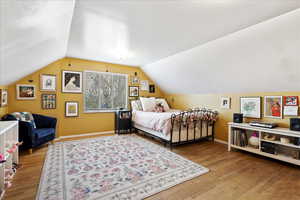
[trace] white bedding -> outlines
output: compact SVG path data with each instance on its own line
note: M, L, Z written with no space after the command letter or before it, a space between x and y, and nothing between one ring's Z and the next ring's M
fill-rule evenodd
M138 125L152 130L160 132L167 136L170 132L171 126L171 118L172 114L179 114L180 112L180 110L172 110L172 109L167 112L157 113L159 112L151 112L137 111L133 111L132 118L133 122Z

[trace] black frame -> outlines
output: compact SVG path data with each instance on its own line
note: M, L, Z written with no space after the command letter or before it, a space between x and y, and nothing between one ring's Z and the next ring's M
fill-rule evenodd
M42 94L41 97L41 105L42 109L46 109L44 110L51 109L56 109L57 105L57 101L56 94ZM44 96L48 95L46 96L50 95L54 96L55 100L53 101L55 101L54 108L46 108L44 104Z
M65 104L65 117L79 117L79 102L77 101L66 101ZM76 103L77 105L77 115L75 116L67 116L67 103Z
M129 86L128 93L129 97L139 97L139 86ZM130 88L133 88L134 87L138 89L138 93L137 96L132 96L130 92Z

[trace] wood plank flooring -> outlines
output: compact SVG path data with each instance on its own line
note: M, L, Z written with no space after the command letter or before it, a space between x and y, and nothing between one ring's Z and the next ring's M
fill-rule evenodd
M209 141L177 147L172 150L185 157L210 169L210 172L157 194L146 199L151 200L286 200L300 200L300 167L248 153L239 151L227 152L227 146L222 144L209 142ZM30 155L26 152L22 153L20 157L20 162L24 165L18 171L14 179L12 187L8 189L5 195L5 200L34 200L37 191L42 168L47 148L47 144L36 150Z

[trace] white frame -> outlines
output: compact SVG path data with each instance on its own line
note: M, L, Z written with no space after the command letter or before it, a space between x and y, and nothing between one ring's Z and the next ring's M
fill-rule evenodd
M56 75L46 74L41 74L40 77L40 91L45 91L54 92L56 91L57 83ZM52 89L47 89L43 88L44 84L43 84L45 76L46 77L54 77L54 88Z
M115 74L125 76L126 80L126 108L123 109L128 109L128 85L129 87L128 80L128 74L115 73L109 72L93 71L89 70L85 70L84 72L83 70L83 78L85 81L86 77L86 72L99 73L111 74ZM109 113L116 112L116 109L106 109L108 110L102 109L90 110L86 110L86 108L85 95L83 91L83 103L84 105L83 112L86 113ZM83 90L84 92L86 89L86 84L84 84L83 86Z
M3 107L8 105L8 90L6 89L0 89L1 94L0 95L1 95L0 98L0 107ZM2 103L3 101L3 97L4 95L2 94L6 93L6 99L4 100L6 100L4 104Z
M221 105L220 105L222 109L230 109L231 107L231 98L229 97L221 97ZM225 105L222 103L226 100L228 102L227 105Z
M35 85L25 84L17 84L16 86L16 90L17 100L32 100L36 99L36 87ZM20 97L19 88L22 87L33 87L34 89L34 96L32 97Z
M65 117L79 117L79 102L75 101L66 101L65 104ZM68 110L67 107L68 109L68 104L75 104L76 106L76 112L77 110L76 114L68 114Z
M82 93L83 85L83 76L81 71L73 71L63 70L62 73L62 92L65 93ZM80 75L80 90L77 91L76 89L76 91L72 90L68 90L66 89L64 83L65 85L65 73L69 73L78 74Z
M264 99L264 117L268 118L281 119L283 118L283 96L265 96ZM270 116L266 114L266 107L267 109L266 105L267 101L266 102L267 98L280 98L281 108L281 116L279 117L274 116Z
M259 96L247 96L243 97L240 97L240 113L244 114L243 115L243 117L250 118L255 118L260 119L261 117L261 97ZM247 115L243 113L242 106L242 98L247 99L254 99L259 100L259 104L258 109L259 107L258 113L255 114L257 115Z

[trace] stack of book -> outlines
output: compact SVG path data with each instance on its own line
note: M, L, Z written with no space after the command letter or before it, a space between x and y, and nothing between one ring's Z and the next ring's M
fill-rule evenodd
M233 133L232 138L232 144L238 146L244 147L248 145L248 138L245 130L238 129L234 129L232 135Z

